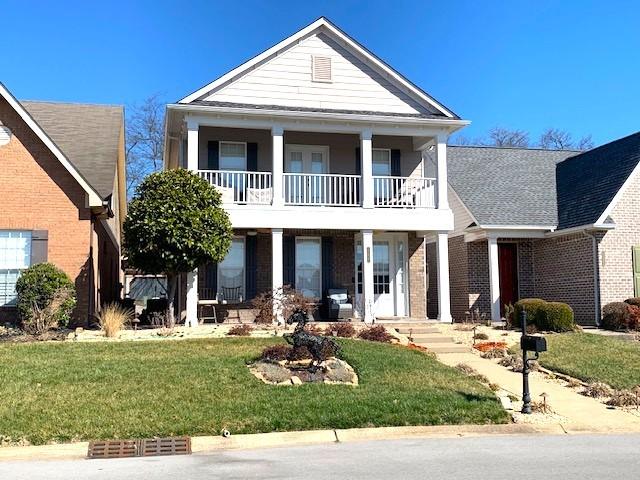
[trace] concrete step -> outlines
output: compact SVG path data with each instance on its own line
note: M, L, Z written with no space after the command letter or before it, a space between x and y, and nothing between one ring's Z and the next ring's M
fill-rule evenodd
M439 334L414 334L412 337L414 343L418 344L423 343L433 344L434 343L449 343L454 344L454 338L450 337Z
M470 351L470 348L464 345L452 343L445 343L441 344L437 343L415 343L418 345L427 348L427 350L437 354L448 353L465 353Z
M394 329L400 334L407 335L411 333L414 336L425 334L439 334L440 332L436 327L422 326L417 326L413 327L398 327Z

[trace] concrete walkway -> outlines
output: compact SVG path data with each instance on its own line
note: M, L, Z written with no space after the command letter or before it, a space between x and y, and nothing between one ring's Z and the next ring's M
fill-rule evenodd
M592 432L607 433L640 432L640 417L618 409L611 409L599 401L579 394L577 391L559 384L540 373L534 372L529 377L532 400L539 401L542 393L547 393L547 402L553 411L567 420L559 422L566 433ZM522 375L497 364L494 360L484 359L473 353L452 353L438 355L438 359L447 365L454 366L460 363L465 363L487 377L491 383L496 383L505 390L521 398L522 389Z

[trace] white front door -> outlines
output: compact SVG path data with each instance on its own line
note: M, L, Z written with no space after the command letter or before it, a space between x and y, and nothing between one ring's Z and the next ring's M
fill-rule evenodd
M407 234L373 234L373 282L374 300L373 311L374 317L397 316L406 316L408 311L407 304L407 282L406 278L407 264L406 252L407 246ZM356 305L359 310L363 310L363 283L362 264L363 256L361 235L356 235L355 249L356 261Z
M285 149L285 173L302 174L293 177L285 176L285 198L288 203L303 204L322 204L326 192L322 187L322 180L321 175L328 172L329 146L300 145L286 144Z

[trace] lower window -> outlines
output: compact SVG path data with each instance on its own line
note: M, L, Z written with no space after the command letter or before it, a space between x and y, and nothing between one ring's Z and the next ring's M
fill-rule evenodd
M230 248L224 260L218 264L218 278L217 280L219 296L228 302L241 302L246 297L245 292L245 245L244 238L233 238Z
M320 238L312 238L296 237L296 250L295 254L296 262L296 289L302 293L305 297L312 298L321 298L322 294L321 289L321 242Z
M0 306L10 306L16 304L16 291L15 289L17 280L23 270L29 267L31 258L31 232L27 231L0 231Z

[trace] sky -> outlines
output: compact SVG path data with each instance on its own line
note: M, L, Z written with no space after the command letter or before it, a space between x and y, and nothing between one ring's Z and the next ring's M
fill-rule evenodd
M156 93L168 102L176 101L300 29L323 15L457 114L473 123L462 132L469 138L479 137L495 126L529 131L534 141L547 126L568 130L576 137L591 134L598 145L640 130L640 2L571 0L501 1L377 1L190 1L60 1L0 0L1 56L0 79L18 99L48 100L133 105Z

